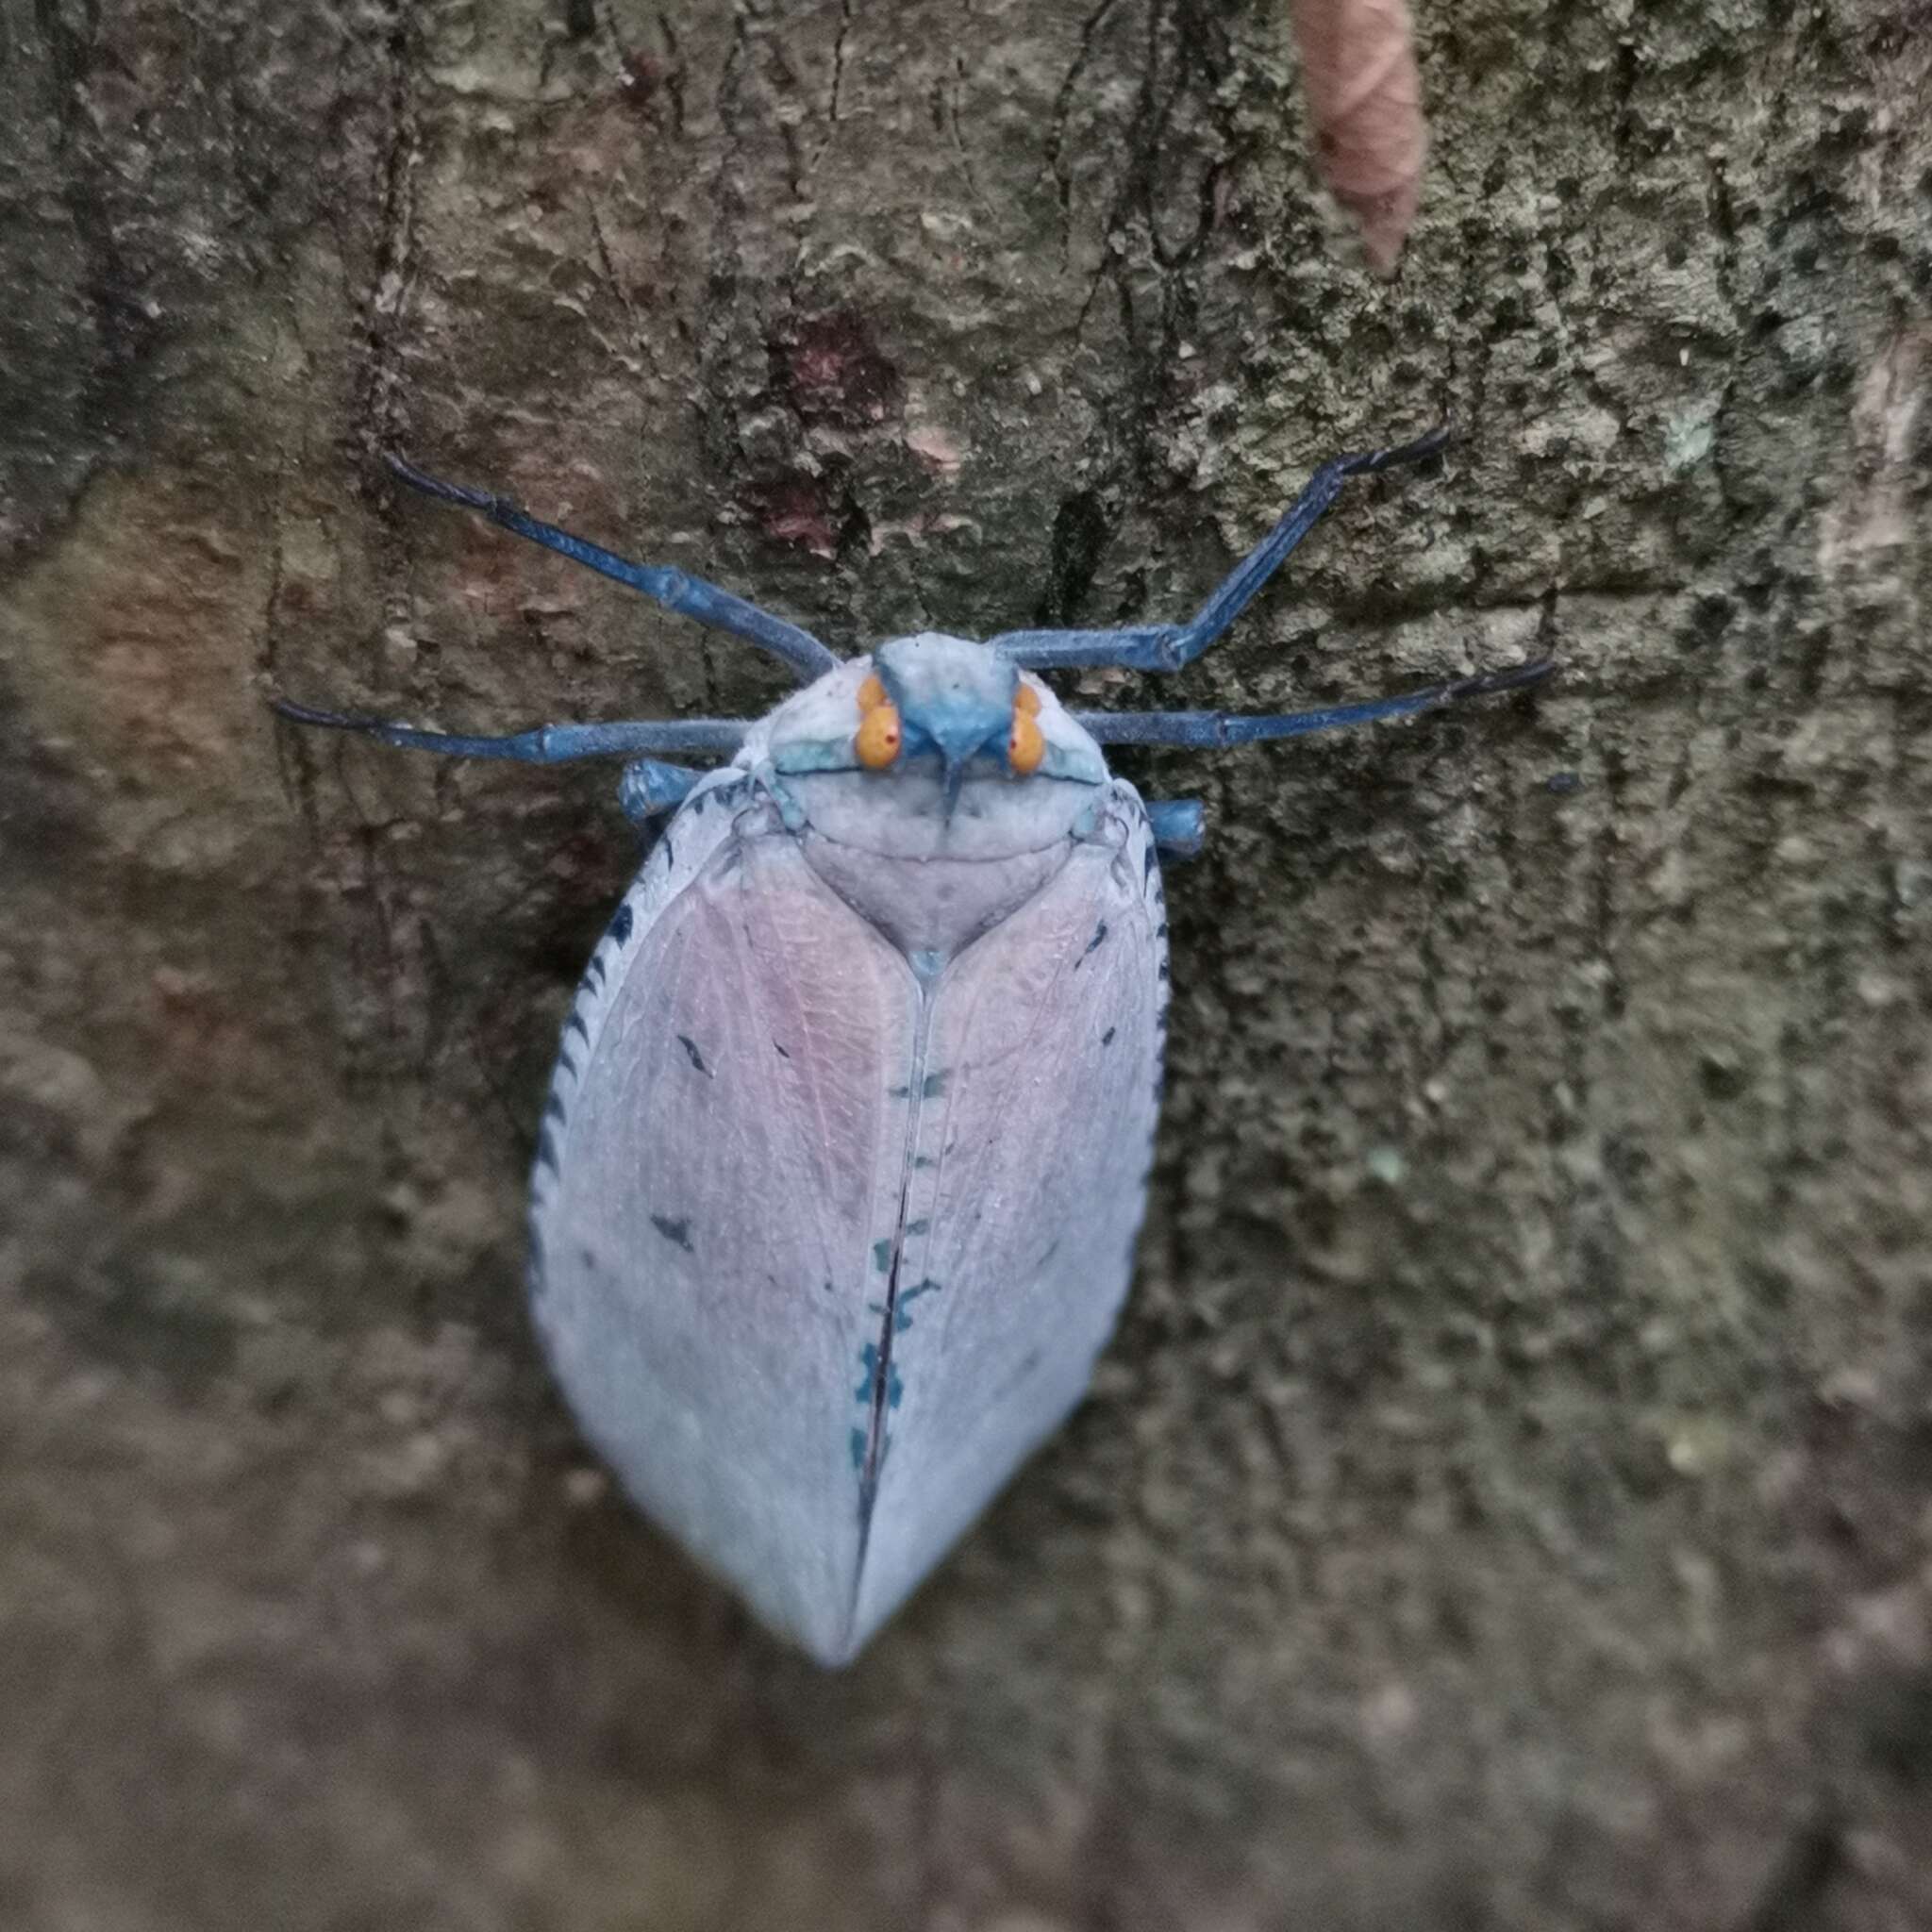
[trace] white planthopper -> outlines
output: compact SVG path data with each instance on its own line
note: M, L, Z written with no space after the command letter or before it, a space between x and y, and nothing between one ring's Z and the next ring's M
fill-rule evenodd
M1434 455L1443 434L1331 462L1187 625L1010 632L982 643L926 632L843 662L808 634L684 573L632 564L486 494L451 486L391 458L401 477L774 653L809 682L764 719L554 725L501 739L445 735L276 701L285 719L362 732L391 745L537 762L624 755L621 804L640 824L673 814L593 954L570 1010L541 1124L532 1188L528 1278L535 1322L581 1425L642 1509L742 1595L761 1619L827 1666L849 1661L1082 1395L1124 1297L1144 1207L1168 1005L1167 925L1158 856L1199 849L1198 801L1147 803L1106 764L1106 743L1227 746L1398 715L1538 683L1551 659L1357 704L1285 715L1070 712L1037 675L1041 669L1103 664L1177 671L1221 635L1353 475ZM658 761L665 752L729 756L708 772Z

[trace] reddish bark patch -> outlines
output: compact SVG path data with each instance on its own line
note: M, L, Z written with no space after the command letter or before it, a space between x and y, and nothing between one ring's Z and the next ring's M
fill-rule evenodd
M743 493L743 501L761 535L772 541L799 547L829 559L838 556L843 511L840 497L826 478L795 472L786 472L753 482Z
M774 385L805 421L853 428L872 426L898 417L903 410L904 386L896 367L880 352L864 320L847 309L810 319L794 319L786 325L772 343Z

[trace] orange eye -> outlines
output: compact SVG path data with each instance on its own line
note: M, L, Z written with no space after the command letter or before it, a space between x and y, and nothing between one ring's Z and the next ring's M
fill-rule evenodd
M1016 688L1015 712L1028 716L1037 716L1041 708L1041 700L1037 691L1022 681Z
M1038 769L1044 757L1045 741L1036 718L1023 704L1017 702L1008 749L1009 767L1020 775L1029 775ZM1022 698L1031 695L1022 687Z
M889 698L878 675L869 674L858 688L855 697L861 719L854 748L859 763L868 770L880 771L891 765L900 752L903 737L899 713Z
M868 770L880 771L891 765L898 756L902 741L901 723L896 708L881 697L881 701L865 712L855 741L856 754L860 764Z

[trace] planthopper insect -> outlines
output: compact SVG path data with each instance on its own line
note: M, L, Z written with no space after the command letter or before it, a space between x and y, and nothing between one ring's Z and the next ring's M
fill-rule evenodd
M1178 672L1221 636L1352 476L1435 455L1441 431L1402 447L1332 459L1189 624L1013 632L982 642L922 632L843 661L806 631L680 571L631 563L491 495L443 483L392 458L399 477L774 654L805 686L763 719L556 724L500 738L443 734L276 701L280 716L413 749L539 763L620 756L619 805L639 825L670 817L588 964L566 1021L541 1127L531 1189L528 1282L537 1330L585 1432L643 1510L823 1665L849 1661L1082 1395L1125 1294L1145 1200L1170 991L1160 855L1191 856L1203 841L1198 800L1144 801L1107 766L1108 744L1228 747L1386 718L1538 684L1549 658L1397 695L1282 715L1067 710L1038 674L1078 665ZM724 758L708 771L662 761L663 754Z

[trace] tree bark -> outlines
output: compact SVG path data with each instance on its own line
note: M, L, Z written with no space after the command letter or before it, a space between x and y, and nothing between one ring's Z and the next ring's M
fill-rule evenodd
M1400 279L1377 281L1312 186L1283 6L1257 0L824 0L812 4L4 0L0 134L0 1918L33 1930L416 1927L1166 1932L1181 1927L1886 1928L1932 1923L1932 719L1924 645L1932 595L1932 70L1918 0L1752 6L1424 4L1418 23L1432 163ZM768 1641L609 1491L551 1390L521 1309L520 1201L549 1054L576 974L636 858L608 772L452 765L276 726L271 693L481 731L557 719L758 711L784 687L753 655L385 479L389 448L636 554L692 568L851 648L893 633L1184 615L1324 457L1454 420L1465 438L1440 473L1358 483L1224 644L1172 686L1107 673L1064 680L1091 702L1276 709L1558 651L1562 678L1534 699L1225 758L1124 753L1128 775L1209 799L1208 854L1174 877L1170 1093L1138 1284L1092 1398L856 1669L826 1677Z

